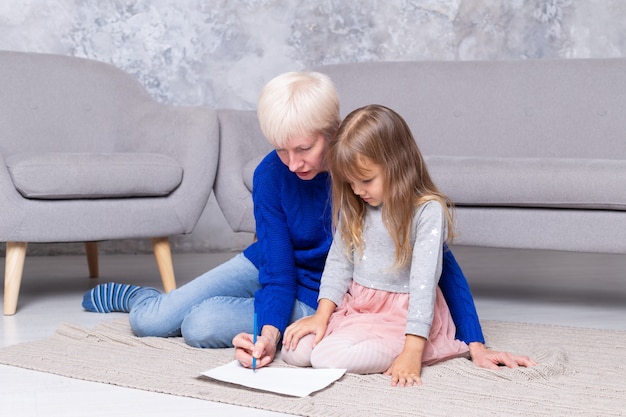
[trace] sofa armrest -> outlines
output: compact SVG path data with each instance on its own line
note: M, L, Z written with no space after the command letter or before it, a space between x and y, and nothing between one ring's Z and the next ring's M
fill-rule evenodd
M262 157L270 152L273 148L261 132L255 111L231 110L218 110L220 129L220 149L218 167L214 189L217 202L230 226L234 232L255 232L255 226L250 181L254 169Z

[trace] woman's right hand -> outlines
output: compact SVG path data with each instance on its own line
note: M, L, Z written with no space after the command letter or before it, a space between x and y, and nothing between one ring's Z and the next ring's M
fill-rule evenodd
M257 359L256 364L256 368L260 368L268 365L274 360L276 353L278 341L280 337L280 332L275 327L266 325L262 329L261 334L257 338L256 345L253 341L253 335L248 333L241 333L235 336L232 342L235 349L235 357L244 367L251 368L253 355Z

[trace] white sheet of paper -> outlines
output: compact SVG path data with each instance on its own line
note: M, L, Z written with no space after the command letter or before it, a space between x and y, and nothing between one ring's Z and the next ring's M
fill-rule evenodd
M259 368L255 371L244 367L236 360L227 364L201 373L203 375L218 380L261 390L299 397L304 397L329 385L341 377L347 371L343 369L286 368L270 367Z

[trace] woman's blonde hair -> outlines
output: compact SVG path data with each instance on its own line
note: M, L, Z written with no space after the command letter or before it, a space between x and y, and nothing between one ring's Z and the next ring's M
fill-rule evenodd
M348 252L362 253L364 245L362 234L366 210L366 204L359 196L355 195L350 185L351 181L368 176L365 170L367 163L373 163L381 166L383 174L383 195L382 212L383 220L395 244L395 266L402 268L410 262L412 251L410 242L412 221L417 206L431 200L439 201L444 208L448 227L447 241L451 241L453 237L452 201L437 189L430 176L423 157L405 120L393 110L380 105L369 105L351 112L342 122L334 139L330 141L327 158L332 180L333 226L339 228Z
M273 146L277 148L283 148L288 140L294 137L311 137L321 134L328 140L334 135L340 123L339 100L337 92L334 85L328 76L317 72L287 72L276 77L268 82L261 91L257 105L257 113L262 132Z

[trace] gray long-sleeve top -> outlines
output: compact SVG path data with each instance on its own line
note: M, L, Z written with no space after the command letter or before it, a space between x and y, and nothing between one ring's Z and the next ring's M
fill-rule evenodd
M438 201L430 201L418 207L413 219L411 234L411 243L413 247L411 262L401 270L393 266L395 255L394 243L382 220L382 206L374 207L368 206L363 233L364 248L362 256L358 259L354 259L359 253L353 253L350 257L346 254L344 241L337 230L330 249L322 276L318 300L323 298L328 299L337 305L340 304L350 285L352 279L362 286L392 292L410 294L406 333L428 338L432 324L437 285L441 274L443 246L447 233L447 224L443 208Z

